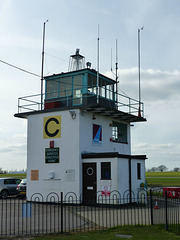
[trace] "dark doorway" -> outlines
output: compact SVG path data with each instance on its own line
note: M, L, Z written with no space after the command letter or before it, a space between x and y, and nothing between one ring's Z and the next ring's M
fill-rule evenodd
M83 163L83 202L86 203L96 203L97 184L96 173L96 163Z

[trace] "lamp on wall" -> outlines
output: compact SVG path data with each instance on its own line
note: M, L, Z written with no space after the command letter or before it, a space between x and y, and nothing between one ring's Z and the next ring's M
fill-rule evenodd
M49 179L54 179L55 175L54 171L49 171Z
M92 120L95 120L96 118L94 114L93 113Z
M74 119L76 118L76 112L74 110L70 110L69 112L73 120Z

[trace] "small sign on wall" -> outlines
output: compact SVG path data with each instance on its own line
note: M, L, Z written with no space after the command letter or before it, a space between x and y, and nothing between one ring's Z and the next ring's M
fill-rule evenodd
M69 169L65 170L65 181L75 181L75 170L73 169Z
M102 126L101 125L93 124L93 145L101 145L102 143Z
M44 140L45 139L54 138L60 138L61 136L61 117L59 114L58 116L44 117L43 135Z
M110 192L111 194L110 190L110 186L106 185L105 185L103 186L102 187L102 191L101 195L104 196L110 196Z
M38 181L39 179L39 170L31 170L31 180L34 181Z
M45 148L45 163L59 163L59 148Z

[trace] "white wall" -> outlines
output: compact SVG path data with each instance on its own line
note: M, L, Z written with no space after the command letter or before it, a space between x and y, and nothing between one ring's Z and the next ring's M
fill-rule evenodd
M119 158L118 161L118 190L121 194L121 197L123 197L124 192L128 190L129 190L129 159L121 158Z
M130 135L130 126L127 127L128 131L127 136L128 140L128 144L122 143L111 142L109 138L112 138L112 127L110 127L110 123L115 120L107 116L95 115L96 119L94 121L92 118L94 113L86 112L82 114L80 114L80 148L81 152L98 152L96 153L103 152L118 152L121 154L131 154ZM97 124L102 126L102 144L94 144L93 146L93 136L92 138L93 131L92 126L93 124Z
M82 166L81 153L86 152L92 152L96 153L105 152L119 152L119 154L124 154L131 155L130 136L130 127L128 124L128 144L126 144L111 142L110 139L112 136L112 128L110 124L113 120L109 117L95 115L96 119L92 119L93 114L89 112L82 113L80 109L75 109L76 113L76 118L73 120L68 110L45 113L37 113L28 116L27 165L27 182L28 180L27 194L28 200L36 192L41 194L45 197L51 192L55 192L60 195L60 192L64 192L64 196L69 191L75 192L79 197L82 192ZM97 162L97 191L101 191L102 187L105 183L100 180L100 175L101 171L100 166L100 162L111 161L111 171L112 181L107 184L111 184L111 190L118 190L122 193L128 189L129 189L129 174L128 159L119 159L115 158L109 159L84 159L83 162ZM43 117L56 116L61 115L61 138L43 139ZM45 164L45 148L50 148L50 140L54 140L55 146L60 148L60 163ZM93 144L93 124L97 124L102 126L102 144ZM31 170L39 170L39 181L31 181ZM66 170L72 170L75 174L74 180L68 180L67 177ZM132 161L132 179L136 179L136 167L135 161ZM132 190L137 188L139 181L132 181L133 183ZM50 171L54 172L54 179L49 179L49 175ZM144 166L142 163L142 177L145 172Z
M132 174L132 191L136 192L139 191L140 187L141 182L142 183L145 183L145 160L132 159L131 166L132 166L131 170ZM137 163L141 163L141 179L137 179Z
M29 199L33 193L38 192L45 196L52 191L60 194L61 190L65 193L69 191L73 191L79 194L80 192L80 180L81 172L80 166L79 137L79 115L77 114L75 120L70 116L69 111L59 111L61 112L56 112L28 115L28 144L27 159L27 178L28 182L27 195ZM61 114L61 138L43 139L43 118L49 116L56 116ZM60 147L60 162L51 164L45 164L45 148L49 148L50 140L54 140L54 147ZM75 171L75 181L67 181L66 178L65 170L71 170L71 169ZM31 170L39 170L39 181L31 181ZM49 180L49 174L50 170L54 172L55 176L53 180Z

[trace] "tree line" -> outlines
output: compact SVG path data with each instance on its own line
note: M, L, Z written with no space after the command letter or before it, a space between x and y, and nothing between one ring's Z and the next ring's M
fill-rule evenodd
M151 169L147 169L147 172L165 172L169 169L164 165L161 165L157 167L152 167ZM178 167L176 167L172 170L175 172L176 172L180 171L180 168Z
M16 170L18 169L14 170L3 170L0 166L0 174L14 173L21 173L19 172L23 173L27 171L28 170L21 169L23 170Z

